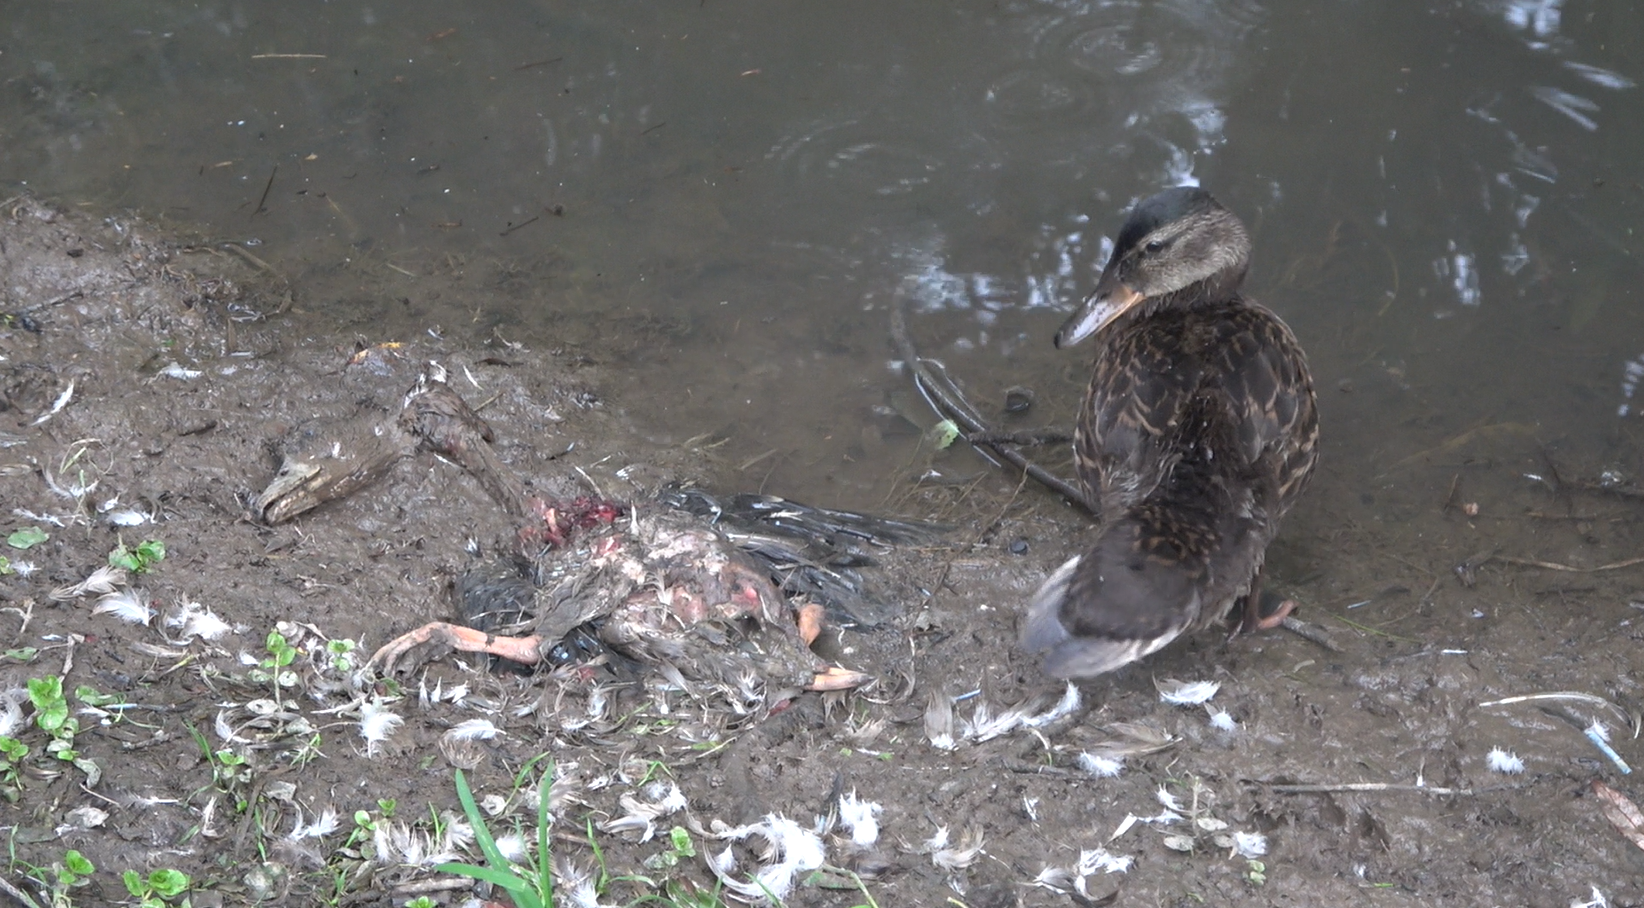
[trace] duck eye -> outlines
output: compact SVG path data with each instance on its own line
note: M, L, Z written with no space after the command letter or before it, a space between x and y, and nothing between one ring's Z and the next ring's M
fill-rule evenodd
M1144 246L1144 251L1149 254L1156 254L1162 251L1165 247L1165 243L1160 240L1153 240L1148 242Z

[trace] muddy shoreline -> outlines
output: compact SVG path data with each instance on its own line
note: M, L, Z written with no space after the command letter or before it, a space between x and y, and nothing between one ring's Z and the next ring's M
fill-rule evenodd
M24 197L0 209L0 492L7 535L35 526L49 538L5 553L14 571L0 578L0 691L59 676L79 727L72 746L101 776L53 757L25 693L13 737L24 744L0 825L16 849L7 880L45 905L51 896L33 878L77 849L98 869L65 896L87 906L126 900L120 872L178 869L193 879L193 904L402 905L415 894L458 905L463 888L430 888L437 816L457 810L452 767L464 765L477 793L505 798L495 829L531 819L531 781L547 753L559 771L553 857L566 882L595 865L589 828L610 873L713 889L702 854L735 845L746 872L757 865L757 837L736 841L725 830L779 813L810 829L849 793L878 804L878 839L858 845L841 826L824 835L828 864L857 873L878 905L1245 904L1561 905L1599 888L1613 905L1644 902L1639 852L1606 822L1589 784L1632 785L1570 722L1604 717L1620 757L1644 764L1625 719L1577 702L1559 713L1481 703L1535 691L1585 691L1621 705L1640 702L1636 573L1585 572L1578 588L1531 566L1485 562L1471 585L1398 566L1429 550L1459 564L1475 552L1566 551L1542 560L1596 564L1625 558L1644 508L1609 500L1598 547L1564 526L1518 535L1480 525L1445 502L1420 502L1422 542L1349 514L1300 509L1274 549L1280 577L1342 651L1281 634L1227 641L1211 630L1121 673L1077 687L1078 703L1011 651L1017 607L1042 576L1077 545L1088 523L1044 492L1008 481L917 489L895 503L901 513L957 525L946 544L887 553L880 581L895 613L877 629L836 633L823 648L880 679L856 694L808 694L768 721L736 730L655 699L612 722L567 728L590 694L569 678L488 672L472 661L446 660L396 693L357 676L355 656L449 609L448 578L513 529L476 484L432 457L406 459L375 488L272 529L248 518L247 502L275 472L281 442L313 420L368 423L389 416L426 361L442 361L497 431L497 454L529 482L590 481L612 496L636 496L675 480L738 491L711 438L660 446L624 416L620 349L601 349L593 324L564 346L523 344L490 327L373 337L358 317L332 313L256 251L190 244L126 214L95 217ZM154 615L146 625L95 611L102 594L57 595L106 564L111 549L161 539L166 558L115 586ZM789 905L859 905L866 899L846 875L797 874ZM1468 488L1496 513L1540 503L1511 479L1515 452ZM1210 708L1162 703L1155 680L1218 681ZM677 783L687 807L601 828L659 799L654 781ZM374 703L402 720L379 741L360 735L361 705ZM502 734L454 751L446 731L483 716ZM698 853L662 870L672 827L688 831ZM1353 477L1326 471L1313 497L1349 501ZM658 887L611 882L599 903L627 904ZM209 612L228 630L206 640L177 618ZM1510 748L1527 766L1512 776L1488 768L1492 748ZM266 666L276 630L294 652L289 666ZM333 832L308 827L331 810L340 818ZM1068 713L1024 726L1061 703Z

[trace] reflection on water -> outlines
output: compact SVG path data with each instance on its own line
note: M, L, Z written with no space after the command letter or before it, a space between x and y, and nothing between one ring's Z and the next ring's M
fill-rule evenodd
M459 325L560 342L574 318L672 326L635 344L632 387L608 389L663 440L717 433L752 484L856 504L875 502L917 462L904 380L886 367L885 302L900 289L919 302L916 333L985 403L1006 384L1036 385L1044 419L1065 419L1079 396L1083 363L1048 349L1049 332L1104 262L1110 232L1132 200L1168 184L1203 182L1257 229L1256 292L1298 328L1324 387L1348 389L1325 402L1327 466L1360 476L1486 418L1534 424L1592 467L1617 459L1615 414L1631 406L1644 339L1638 303L1641 115L1637 66L1644 15L1621 1L1333 4L1249 0L965 3L948 5L570 3L463 8L411 2L382 7L129 2L90 16L66 4L15 5L0 38L0 178L78 201L133 206L195 224L214 237L260 242L269 259L327 289L315 308L350 298L321 276L376 261L391 266L415 315L387 332ZM416 274L469 274L476 299L420 298Z

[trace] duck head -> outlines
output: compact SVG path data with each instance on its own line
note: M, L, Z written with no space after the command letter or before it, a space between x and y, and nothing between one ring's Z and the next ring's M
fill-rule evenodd
M1153 311L1173 305L1224 299L1236 291L1247 270L1251 244L1247 231L1239 219L1204 190L1193 187L1178 187L1161 192L1137 204L1122 226L1110 258L1093 290L1055 334L1055 345L1061 349L1087 338L1138 307Z

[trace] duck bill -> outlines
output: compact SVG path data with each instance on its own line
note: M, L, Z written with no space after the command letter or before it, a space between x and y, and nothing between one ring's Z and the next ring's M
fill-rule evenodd
M1054 342L1057 348L1068 347L1094 334L1135 307L1144 297L1127 285L1105 274L1092 292L1063 324L1055 335Z

